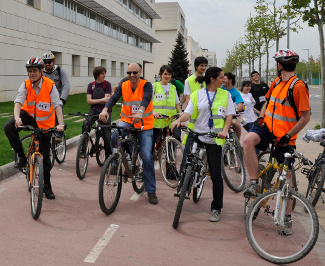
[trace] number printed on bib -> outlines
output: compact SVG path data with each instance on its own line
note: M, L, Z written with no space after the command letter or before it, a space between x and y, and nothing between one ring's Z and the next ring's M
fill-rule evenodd
M42 111L50 111L50 105L52 104L48 103L47 103L39 101L38 105L38 109Z
M132 105L132 114L136 114L138 111L140 107L140 105Z
M158 101L165 100L165 95L162 93L157 93L159 94L155 94L155 100Z
M226 108L225 108L221 106L219 106L218 109L218 115L223 116L221 117L226 117Z
M267 101L266 100L265 96L260 96L259 99L260 103L261 102Z

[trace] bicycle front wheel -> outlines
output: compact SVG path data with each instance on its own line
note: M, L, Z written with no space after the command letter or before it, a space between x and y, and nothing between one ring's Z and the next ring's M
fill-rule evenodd
M322 191L323 191L324 184L325 178L325 165L322 165L317 168L315 175L311 176L309 176L309 182L306 194L307 199L311 202L313 206L316 206L317 203Z
M78 147L76 157L76 172L79 179L83 179L86 173L88 165L89 155L89 136L86 134L82 134Z
M32 216L35 220L40 216L42 205L43 196L44 180L43 163L42 159L39 155L35 155L34 160L32 174L30 197L31 210L31 214Z
M183 145L179 141L172 137L166 137L164 142L161 147L159 157L159 163L162 175L166 183L169 187L174 188L178 186L179 182L180 175L179 171L181 163L183 156Z
M105 162L100 176L99 183L99 190L98 194L99 196L99 204L101 209L104 213L108 215L112 213L116 208L119 201L120 196L122 187L122 166L121 161L117 159L117 155L111 155Z
M95 146L96 148L96 159L97 163L99 166L103 166L106 158L105 157L104 141L103 137L101 133L97 133L96 136Z
M196 204L199 201L202 193L205 181L208 175L209 177L210 175L210 173L208 171L207 162L205 157L205 161L204 166L202 166L199 177L198 177L199 179L194 181L194 182L198 182L198 184L194 185L193 190L193 200Z
M130 169L132 173L132 184L134 191L138 194L142 193L144 189L143 170L143 162L141 156L141 154L135 146L133 146L132 156L132 160L131 165L132 163L132 169Z
M246 176L243 159L238 153L237 149L233 146L226 143L222 150L222 157L221 167L222 175L226 183L230 189L236 192L239 192L243 190L245 186L246 180Z
M179 198L174 217L173 223L173 227L175 230L178 226L181 213L186 194L188 190L188 186L192 175L192 166L190 165L188 165L185 172L185 177L179 194Z
M66 155L66 138L64 133L62 136L62 140L58 142L55 142L54 140L54 148L55 160L60 164L64 162Z
M307 199L297 192L293 190L288 191L285 196L281 196L277 199L277 190L269 190L255 200L250 209L246 221L246 233L249 242L256 253L264 259L273 263L280 264L296 262L306 256L312 249L317 241L319 230L319 224L317 215L315 209ZM295 210L291 212L291 220L284 220L288 218L282 216L292 208L293 199L296 201L296 205ZM277 200L279 201L279 210L278 219L275 218L276 204ZM254 213L262 207L266 209L261 210L257 218Z

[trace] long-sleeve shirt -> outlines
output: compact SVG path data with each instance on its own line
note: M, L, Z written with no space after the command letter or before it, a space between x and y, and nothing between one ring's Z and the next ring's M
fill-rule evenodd
M46 78L47 77L55 82L57 90L58 90L61 100L62 98L65 102L67 99L69 94L70 88L69 80L65 70L60 67L60 76L59 74L58 67L56 64L55 67L53 71L51 72L45 72L45 70L44 69L43 74Z

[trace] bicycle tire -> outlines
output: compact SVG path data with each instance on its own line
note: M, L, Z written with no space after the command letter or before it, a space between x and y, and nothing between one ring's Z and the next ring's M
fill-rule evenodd
M236 133L234 132L231 133L231 137L232 137L234 141L234 145L238 152L241 158L244 158L243 153L243 149L240 143L240 141Z
M86 134L82 134L79 143L76 156L76 171L77 175L80 180L83 179L86 173L88 165L89 155L89 136ZM84 146L85 151L81 150L83 149Z
M187 190L188 192L188 187L192 174L192 166L190 165L189 164L186 168L184 181L179 194L179 198L175 213L173 223L172 225L174 229L178 229L177 228L179 224L179 221L183 205L186 196Z
M249 243L257 254L264 259L270 262L278 264L291 263L298 261L307 255L312 249L317 241L319 230L319 224L317 214L314 208L306 198L294 190L289 190L287 197L281 196L281 200L277 198L277 190L269 190L256 199L252 205L247 216L246 223L246 233ZM275 223L274 216L276 202L278 199L281 203L279 214L281 217L281 211L285 212L294 199L296 199L296 206L295 210L291 212L291 223L292 233L284 234L284 224L281 225L281 222ZM260 206L267 204L267 208L254 219L254 213Z
M160 149L159 155L159 164L163 178L167 185L172 188L176 188L179 184L180 180L179 181L180 175L179 171L183 155L184 148L182 144L177 140L173 137L166 137ZM166 154L168 148L169 155ZM170 148L173 147L173 149Z
M315 207L323 190L324 186L325 178L325 165L322 165L318 167L314 176L309 176L308 181L308 186L306 194L306 198L310 201L313 206Z
M121 192L122 186L122 165L121 160L117 159L117 155L111 155L105 162L103 167L101 173L99 181L99 189L98 193L99 199L99 204L101 209L104 213L108 215L115 211L118 204Z
M106 158L105 157L104 140L103 135L101 133L97 133L96 136L95 142L96 152L96 158L97 164L101 167L103 166Z
M57 163L62 164L64 162L66 155L66 138L64 133L62 136L62 140L60 142L56 143L54 141L54 151L55 159Z
M199 186L194 186L193 189L193 201L196 203L200 200L202 193L205 181L205 180L208 170L207 162L206 161L204 165L201 169L199 177L201 178Z
M53 168L55 161L55 153L54 142L53 144L54 140L51 139L51 144L49 154L50 161L50 165L51 169Z
M40 216L42 205L43 198L44 180L43 162L41 156L37 155L34 155L33 170L32 172L33 176L32 185L31 183L30 200L31 212L32 218L36 220Z
M222 156L221 169L223 178L230 189L235 192L240 192L244 189L246 181L246 176L243 159L238 153L237 149L231 149L229 144L225 144L222 150Z
M32 143L32 134L29 134L24 136L19 140L21 141L25 156L26 155L27 155L29 148ZM14 153L14 161L16 162L18 158L18 155L15 151ZM19 169L20 171L24 173L22 170L23 169Z
M134 190L137 194L141 194L144 190L145 186L144 187L143 170L143 162L141 157L141 153L133 145L132 158L131 162L132 166L132 169L130 169L132 173L132 185Z

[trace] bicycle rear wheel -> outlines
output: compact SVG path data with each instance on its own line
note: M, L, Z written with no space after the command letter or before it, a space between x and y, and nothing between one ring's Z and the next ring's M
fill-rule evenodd
M178 226L181 213L186 194L188 190L188 186L192 175L192 166L190 165L188 165L185 172L185 177L179 194L179 198L175 213L173 223L173 227L175 230Z
M181 163L183 156L183 145L179 141L172 137L166 137L160 149L159 158L159 163L162 175L166 183L169 187L174 188L178 186L179 182L180 175L179 171Z
M325 165L322 165L318 167L314 176L309 176L308 179L308 186L306 194L306 198L311 202L313 206L317 206L316 205L321 194L323 190L325 178Z
M76 172L79 179L83 179L86 173L88 165L89 155L89 149L90 151L89 144L90 146L89 136L86 134L82 134L78 147L76 157Z
M226 183L230 189L236 192L239 192L243 190L245 186L246 180L246 176L243 159L238 153L237 149L229 144L225 144L225 145L222 150L222 160L221 167L222 175Z
M112 213L116 208L119 201L120 196L122 187L122 166L121 161L117 159L119 157L115 154L110 156L105 162L100 176L99 183L99 190L98 194L99 198L99 204L101 209L104 213L108 215Z
M141 154L135 146L133 146L132 156L132 160L131 165L132 163L132 169L130 169L132 173L132 184L134 191L138 194L142 193L144 189L143 170L143 162L141 156Z
M41 157L39 155L35 155L34 160L32 174L32 178L30 195L31 213L32 217L36 220L40 215L42 206L43 195L44 181L43 162Z
M62 135L62 140L60 142L56 142L54 139L54 150L55 160L60 164L64 162L66 155L66 139L65 134Z
M246 221L246 233L249 242L256 253L264 259L273 263L279 264L288 263L292 263L301 259L307 255L312 249L316 243L319 231L319 227L318 218L315 209L307 199L297 192L293 190L289 190L286 196L280 196L281 200L277 198L277 190L269 190L255 200L250 209ZM295 210L291 212L291 222L288 220L281 221L281 212L284 214L288 209L292 208L292 201L296 199L296 205ZM276 204L277 200L281 202L279 207L279 217L278 222L273 221L276 208ZM255 212L262 206L265 210L260 212L254 220ZM292 232L288 233L286 225L292 228Z
M97 163L99 166L103 166L106 158L105 157L104 141L103 137L101 133L97 133L96 136L95 144L96 150L96 159Z

